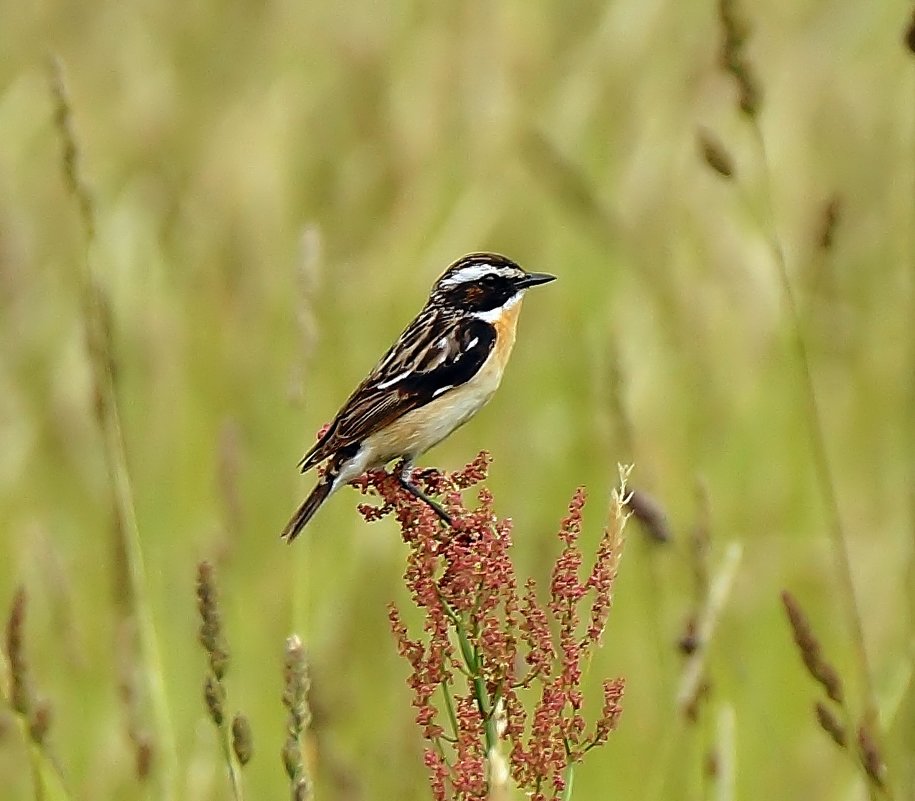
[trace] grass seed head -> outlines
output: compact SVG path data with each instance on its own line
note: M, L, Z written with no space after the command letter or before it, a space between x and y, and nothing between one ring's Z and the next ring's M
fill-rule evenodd
M844 695L842 681L836 670L822 655L821 645L813 632L809 620L796 599L789 591L783 591L782 600L788 616L796 644L808 673L821 685L830 699L841 705L844 700Z
M245 715L238 713L233 718L231 730L232 734L232 744L233 750L239 762L243 766L249 763L253 755L253 744L252 733L250 723Z
M201 624L199 632L199 640L207 653L213 675L220 681L224 676L229 662L228 648L223 635L215 578L215 572L211 562L203 561L198 564L197 577L197 598Z
M24 646L24 629L27 601L27 597L24 587L19 587L14 595L6 630L6 651L10 666L10 705L15 712L26 718L30 716L34 700L30 685L30 681Z
M823 731L841 748L846 748L847 744L847 734L844 726L838 719L831 708L819 700L815 706L815 712L818 723Z

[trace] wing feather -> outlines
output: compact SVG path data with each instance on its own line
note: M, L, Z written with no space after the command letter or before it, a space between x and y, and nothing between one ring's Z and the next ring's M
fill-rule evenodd
M357 443L370 434L383 428L407 412L425 405L444 392L471 379L486 361L495 343L496 332L492 325L479 319L452 315L440 309L427 307L407 328L366 379L348 398L322 438L308 451L299 464L303 472L321 462L340 449Z

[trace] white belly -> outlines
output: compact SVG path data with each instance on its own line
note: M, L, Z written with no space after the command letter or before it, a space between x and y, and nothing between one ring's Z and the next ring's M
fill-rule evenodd
M455 430L471 419L490 399L498 387L502 371L485 371L485 365L476 378L466 384L449 391L422 407L412 410L380 432L367 438L364 446L382 463L399 456L415 458L443 440Z

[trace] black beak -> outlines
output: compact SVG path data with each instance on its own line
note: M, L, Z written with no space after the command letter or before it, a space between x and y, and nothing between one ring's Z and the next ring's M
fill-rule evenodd
M555 280L556 276L545 273L529 273L515 282L515 286L519 289L525 289L534 286L547 283Z

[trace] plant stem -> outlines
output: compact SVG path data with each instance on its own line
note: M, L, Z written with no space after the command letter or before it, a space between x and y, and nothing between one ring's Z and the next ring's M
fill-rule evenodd
M451 695L446 681L442 681L441 685L445 701L446 710L452 726L452 730L454 738L457 739L459 731L459 727Z
M494 748L498 740L493 716L489 712L489 699L484 680L480 672L480 660L477 653L468 640L464 622L455 615L454 620L460 648L464 661L473 680L473 690L478 710L485 726L485 745L487 754Z
M771 176L764 136L757 117L752 115L750 124L760 155L767 220L766 229L791 323L793 342L805 398L805 411L815 474L826 508L828 527L842 599L858 668L863 716L878 743L884 740L879 719L879 708L866 646L863 623L858 602L847 541L838 500L838 494L830 466L822 417L816 392L808 345L803 327L800 308L790 280L785 253L776 228ZM849 733L855 730L853 711L847 708L846 717ZM876 788L869 782L869 794L872 799L876 797ZM888 785L882 789L886 796L892 798L892 792Z
M141 540L137 521L113 375L114 358L107 316L107 299L94 273L92 254L97 229L92 200L79 168L80 151L72 128L72 111L61 62L55 58L51 63L50 83L55 104L56 122L63 149L62 164L66 185L78 206L84 228L84 250L79 277L82 300L83 324L97 410L97 421L102 435L104 456L109 476L118 533L126 556L131 601L137 622L146 675L160 742L163 768L160 773L162 799L173 798L177 759L177 753L165 688L164 675L147 587Z
M862 686L865 715L876 726L877 704L865 642L863 624L857 599L851 563L834 481L830 467L822 419L813 378L810 355L802 324L800 310L789 276L785 254L776 229L771 177L765 142L758 120L754 115L751 119L751 128L760 154L767 219L766 229L791 323L794 347L806 402L805 407L815 472L827 511L828 523L845 612L850 628Z
M226 725L219 726L221 745L229 775L232 791L234 801L244 801L244 795L239 766L231 746L229 733Z
M574 762L570 760L566 767L564 775L564 788L562 797L562 801L570 801L572 797L573 784L574 780Z

